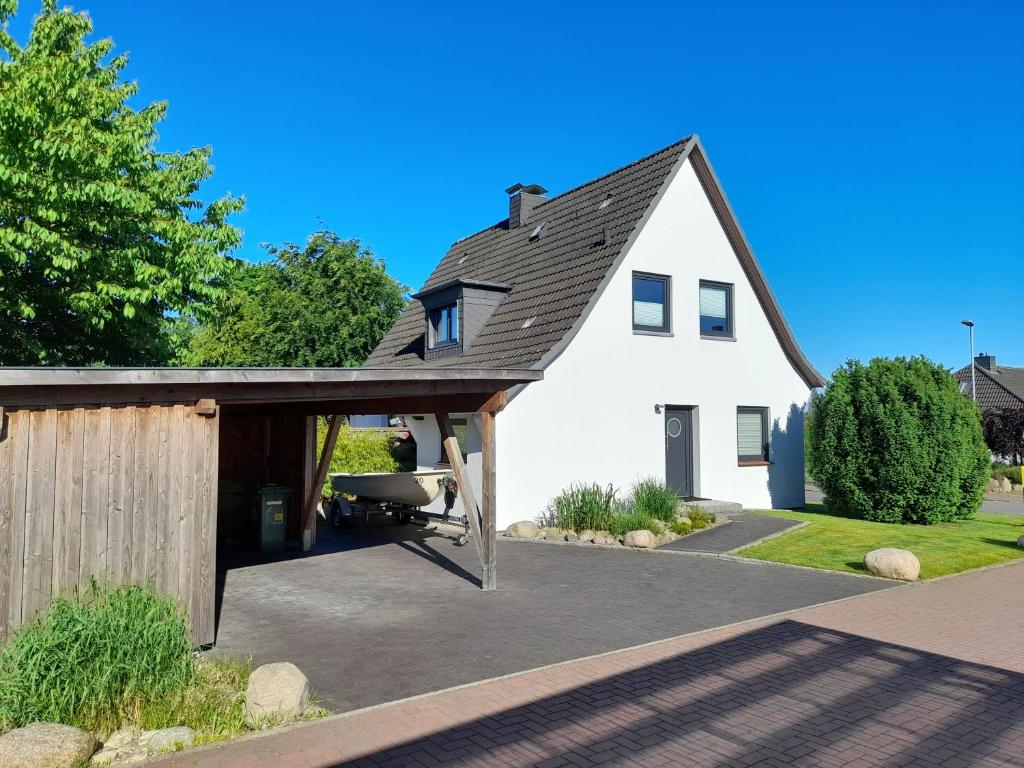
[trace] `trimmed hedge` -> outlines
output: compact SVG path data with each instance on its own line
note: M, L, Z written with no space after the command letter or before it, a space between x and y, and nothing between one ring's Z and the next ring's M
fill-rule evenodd
M989 474L990 457L983 438L979 409L963 396L953 375L923 357L890 359L875 358L867 366L853 360L836 370L824 394L814 394L808 425L808 467L811 476L824 492L829 509L839 514L887 523L930 523L968 518L978 510Z

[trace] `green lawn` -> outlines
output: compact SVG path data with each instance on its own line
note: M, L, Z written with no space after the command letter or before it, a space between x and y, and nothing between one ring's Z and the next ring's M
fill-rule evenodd
M1017 537L1024 535L1024 516L979 515L973 520L931 525L895 525L843 518L827 514L821 504L810 504L806 511L764 511L759 514L804 521L809 525L739 552L739 556L846 572L866 572L861 561L868 551L882 547L896 547L912 550L921 562L921 579L927 579L1024 557L1024 550L1016 546Z

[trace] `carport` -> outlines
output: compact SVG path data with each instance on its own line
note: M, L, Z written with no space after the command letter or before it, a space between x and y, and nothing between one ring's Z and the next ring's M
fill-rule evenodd
M278 483L292 489L291 533L308 550L316 537L316 507L343 416L367 413L431 414L437 418L475 542L484 591L496 588L495 417L504 407L509 389L543 378L539 371L503 369L204 369L0 368L0 640L47 608L53 597L95 579L112 583L146 583L188 606L197 645L213 643L218 524L230 525L240 494L253 483ZM482 437L482 484L472 488L449 415L479 413ZM316 416L331 417L323 452L316 455Z

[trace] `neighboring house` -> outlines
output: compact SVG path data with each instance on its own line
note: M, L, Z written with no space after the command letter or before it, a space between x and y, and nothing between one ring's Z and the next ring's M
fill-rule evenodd
M804 505L803 412L810 390L825 383L801 352L756 261L696 136L550 199L540 185L509 187L509 217L453 245L367 362L367 367L530 367L544 370L544 380L514 395L497 421L498 527L538 514L558 492L573 482L611 483L624 491L641 476L661 477L682 496L725 499L751 507L795 507ZM406 418L417 441L419 466L431 469L444 458L433 417ZM480 433L473 417L455 424L478 486Z
M978 407L983 411L1007 409L1024 409L1024 368L1002 366L996 365L996 357L986 354L976 355L973 362ZM971 366L966 366L953 373L960 383L961 391L970 398L972 394Z

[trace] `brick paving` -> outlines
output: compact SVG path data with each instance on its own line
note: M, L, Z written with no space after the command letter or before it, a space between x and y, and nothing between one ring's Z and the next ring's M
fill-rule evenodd
M324 768L336 766L650 766L938 766L1024 766L1024 562L962 576L878 592L835 603L575 661L353 713L224 746L183 753L153 762L152 766L232 768Z

